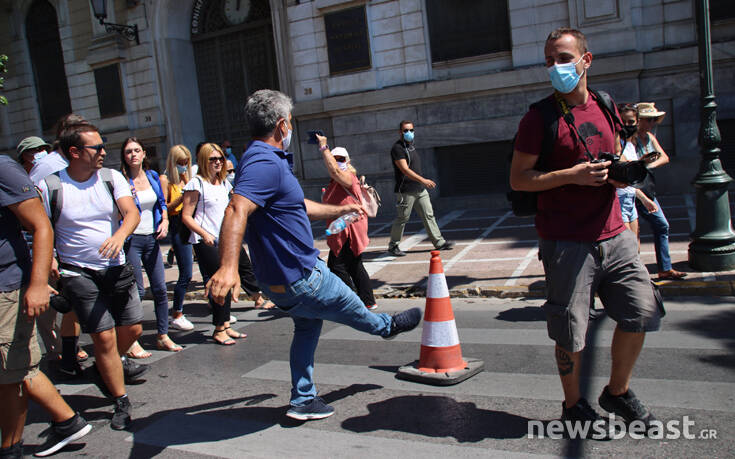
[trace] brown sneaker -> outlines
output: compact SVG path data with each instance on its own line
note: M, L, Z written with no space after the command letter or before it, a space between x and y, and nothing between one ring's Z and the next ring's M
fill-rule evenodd
M659 272L658 277L659 280L676 280L685 278L687 275L687 273L681 272L672 269L667 271Z

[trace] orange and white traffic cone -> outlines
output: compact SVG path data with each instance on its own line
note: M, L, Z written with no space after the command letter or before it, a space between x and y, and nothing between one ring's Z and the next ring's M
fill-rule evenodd
M463 359L460 343L439 251L432 251L431 255L423 329L419 361L399 368L398 378L436 385L449 385L456 384L482 371L485 363L476 359Z

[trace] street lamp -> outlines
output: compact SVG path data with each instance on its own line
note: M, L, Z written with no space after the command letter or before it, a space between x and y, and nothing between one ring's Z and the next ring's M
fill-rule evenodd
M131 25L126 25L104 22L107 17L106 4L106 0L90 0L94 15L105 28L107 32L116 32L124 36L129 41L136 41L136 44L140 44L137 24Z
M735 233L733 232L728 194L728 184L734 180L723 170L719 157L721 136L716 123L716 107L713 85L710 33L709 0L696 0L696 14L699 50L700 85L702 102L699 140L702 156L699 170L693 182L697 192L696 227L690 236L692 241L689 246L688 257L689 263L692 268L699 271L722 271L735 269Z

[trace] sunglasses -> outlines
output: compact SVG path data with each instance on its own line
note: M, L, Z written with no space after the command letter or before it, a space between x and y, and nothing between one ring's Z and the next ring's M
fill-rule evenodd
M221 157L211 157L207 160L212 163L217 162L224 162L224 158L220 156Z
M105 145L103 142L102 144L94 145L86 145L81 147L83 148L95 150L96 153L100 153L101 150L105 149Z
M236 171L233 169L228 169L227 171L229 175L229 173L233 173Z
M403 129L403 133L410 132L414 132L414 129L409 129L405 128L407 129Z
M346 158L344 157L335 157L335 160L338 162L346 162Z

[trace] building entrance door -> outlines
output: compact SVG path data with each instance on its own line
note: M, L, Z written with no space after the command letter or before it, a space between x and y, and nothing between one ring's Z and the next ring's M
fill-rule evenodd
M192 15L192 39L204 128L206 140L219 143L227 139L233 144L233 152L239 155L242 147L250 138L244 114L244 107L247 97L258 89L279 89L269 0L196 0Z

